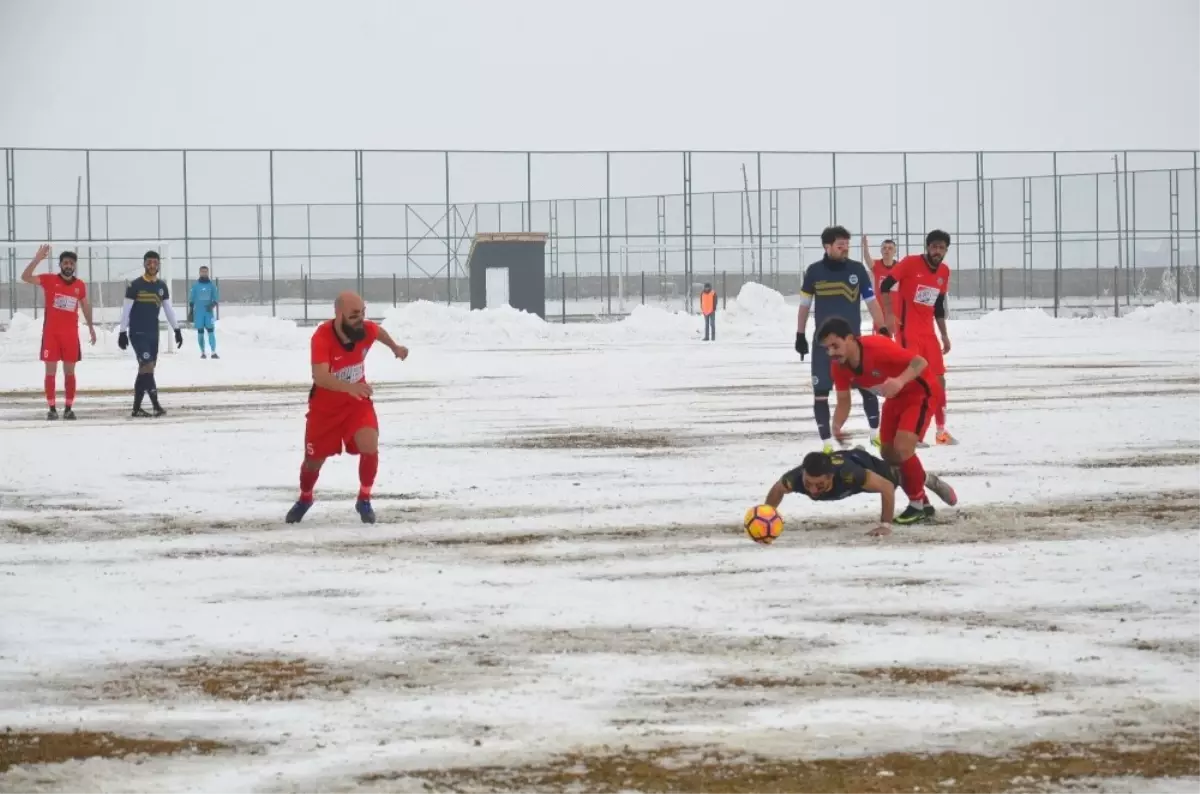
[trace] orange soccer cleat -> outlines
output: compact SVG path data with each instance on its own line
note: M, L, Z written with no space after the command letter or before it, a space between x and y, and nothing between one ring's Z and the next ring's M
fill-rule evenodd
M937 445L955 445L958 443L956 439L948 433L948 431L943 428L938 430L935 437L935 441Z

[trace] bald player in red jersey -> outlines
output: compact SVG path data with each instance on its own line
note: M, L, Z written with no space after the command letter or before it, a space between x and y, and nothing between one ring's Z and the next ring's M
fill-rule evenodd
M876 297L883 303L880 290L880 286L884 278L889 274L896 263L895 257L897 249L895 241L890 239L885 239L881 245L881 259L873 259L870 252L870 248L867 235L863 235L861 239L863 262L870 264ZM898 293L893 293L887 300L893 313L893 317L900 317L900 302ZM878 335L880 327L875 325L874 332ZM884 327L895 328L894 324ZM885 307L885 318L887 316Z
M893 522L900 524L912 524L931 518L935 512L926 495L925 484L945 503L952 506L957 503L957 496L951 488L935 476L927 474L916 452L917 441L927 428L932 408L940 398L938 385L926 376L927 363L923 357L903 348L884 335L859 336L842 318L832 318L824 323L818 333L818 342L825 347L831 361L831 372L837 399L833 420L833 434L839 441L843 440L842 428L850 413L852 387L871 390L884 398L880 424L881 454L885 461L899 468L902 488L909 498L909 506Z
M286 523L298 523L313 504L313 491L325 458L345 453L359 456L360 487L355 506L363 523L375 523L375 514L370 502L371 491L378 468L378 421L371 398L373 390L365 379L365 357L376 340L385 345L401 360L407 359L409 349L396 343L381 326L365 319L365 305L361 297L352 292L342 292L335 301L335 318L318 326L311 339L311 362L313 385L310 391L305 433L305 454L300 473L300 496L286 516Z
M76 391L75 365L83 358L78 328L78 315L81 309L89 331L91 344L96 345L96 336L85 282L76 277L77 258L75 252L65 251L59 255L59 273L34 275L36 268L50 253L51 247L47 244L40 247L21 275L23 282L42 288L45 307L40 357L45 364L44 390L48 406L47 420L58 420L56 405L56 379L58 364L62 364L65 383L65 404L63 419L72 421L76 418L73 408Z
M952 444L957 443L946 429L945 367L944 356L952 350L946 323L946 301L950 280L950 270L944 259L950 244L950 236L942 230L933 230L926 236L926 254L904 257L880 284L882 294L899 294L900 312L896 325L889 317L889 326L897 329L897 342L923 357L929 364L928 375L938 378L943 399L935 408L936 444ZM885 311L892 306L885 300Z

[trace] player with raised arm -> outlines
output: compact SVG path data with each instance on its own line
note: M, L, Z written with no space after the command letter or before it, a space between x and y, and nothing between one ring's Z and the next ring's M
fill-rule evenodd
M875 493L881 496L881 515L879 524L867 534L873 536L889 535L894 518L895 490L901 483L900 469L872 455L860 446L853 449L831 453L820 451L812 452L805 456L801 465L785 473L769 490L765 503L777 509L785 495L799 491L814 501L836 501L863 493ZM927 472L925 486L939 495L944 500L953 497L953 491L935 475Z
M946 323L946 302L950 280L950 270L944 260L950 244L950 236L944 231L935 229L927 234L925 254L907 256L898 263L880 284L882 294L898 293L900 315L887 320L897 331L897 339L904 348L914 351L928 362L927 375L939 379L941 399L934 409L937 430L935 438L937 444L957 444L946 428L946 396L944 355L950 352L951 346ZM935 331L935 322L941 341ZM892 310L890 303L885 309Z
M56 379L58 363L62 363L65 386L64 420L76 420L73 408L76 391L75 366L83 358L78 328L78 314L81 309L89 331L91 345L95 345L97 339L93 323L91 306L88 300L86 283L76 277L77 259L75 252L65 251L59 255L59 274L35 274L36 267L50 254L50 244L43 244L21 274L21 281L42 288L45 306L40 357L45 365L44 389L48 407L47 420L58 420L56 405Z
M815 313L815 324L818 329L830 318L843 318L855 331L861 327L861 304L865 301L874 323L885 336L889 332L884 325L884 313L876 300L870 277L862 263L849 259L850 234L843 226L825 228L821 237L825 253L824 258L808 266L804 275L800 294L795 349L803 359L810 352L805 329L810 311ZM825 452L832 452L830 421L829 394L832 388L830 362L823 348L819 344L812 350L811 369L814 397L814 417ZM864 389L861 393L864 411L871 429L871 444L879 445L879 402L874 394Z
M192 285L189 294L189 309L197 336L202 360L208 357L205 350L205 333L207 332L212 359L218 359L215 335L215 311L219 301L219 287L209 278L209 270L207 266L200 266L198 281Z
M375 523L375 514L371 505L371 491L378 468L378 421L371 397L373 392L365 377L365 357L376 340L381 341L400 360L407 359L408 349L396 343L382 326L365 319L365 303L357 294L348 291L340 294L335 301L335 318L319 325L311 338L311 369L313 384L310 390L305 432L305 455L301 466L299 499L287 513L286 523L299 523L313 503L315 486L324 461L345 451L348 455L358 455L360 487L355 507L363 523Z
M861 241L863 260L864 264L870 264L876 297L881 303L891 303L888 307L884 309L885 321L888 328L895 330L894 318L900 315L898 293L892 293L889 298L884 298L881 288L881 284L896 263L895 257L897 249L895 241L889 238L884 240L880 247L881 259L872 259L868 237L864 234ZM880 328L876 325L874 331L879 334ZM892 314L888 315L887 308L892 309ZM893 319L887 320L890 315Z
M159 279L160 259L156 251L147 251L143 258L144 274L132 281L127 288L122 311L118 344L122 351L132 345L138 364L138 372L135 382L134 406L131 416L137 418L151 416L141 407L144 396L150 397L155 418L166 413L159 403L155 375L159 341L159 312L160 306L173 332L177 348L182 346L182 333L171 302L168 285Z
M935 512L926 495L927 474L916 452L917 441L928 426L931 409L939 397L936 384L931 384L924 374L928 364L922 357L881 335L862 336L842 318L832 318L824 323L818 331L818 340L832 361L832 379L837 392L837 400L833 421L833 434L842 441L842 428L851 411L850 387L870 389L884 398L880 425L881 453L885 461L898 467L902 486L909 499L909 505L894 521L900 524L911 524L932 517ZM958 497L948 487L944 492L934 491L946 504L955 505Z

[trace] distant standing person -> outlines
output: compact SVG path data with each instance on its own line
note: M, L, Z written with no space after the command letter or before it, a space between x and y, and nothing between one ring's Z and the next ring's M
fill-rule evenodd
M33 275L37 267L49 254L52 249L47 243L40 247L21 275L23 282L42 288L45 306L40 358L45 364L44 388L48 407L47 420L58 420L56 405L56 379L58 363L62 363L65 385L65 403L63 419L74 420L73 404L76 392L75 364L83 358L78 329L78 311L82 312L89 331L91 345L97 344L86 284L76 277L77 258L75 253L66 250L59 255L59 274Z
M210 279L208 266L200 266L198 281L192 285L189 295L189 306L197 336L202 359L207 358L205 350L205 333L207 333L213 360L218 358L215 336L215 311L219 302L219 287Z
M850 233L843 226L825 228L821 236L825 254L824 258L808 266L805 272L800 294L795 347L802 359L809 354L806 327L810 311L815 312L815 322L818 330L829 318L843 318L857 334L861 326L861 304L865 301L875 325L883 335L891 336L885 325L883 311L876 300L870 276L862 263L849 259ZM814 416L825 453L833 452L829 398L833 385L830 359L824 347L818 344L812 351L811 370L814 398ZM877 447L881 444L879 435L880 409L877 395L862 387L860 391L864 410L871 429L871 443Z
M151 416L142 407L143 398L149 395L155 418L166 413L159 403L155 375L159 338L159 312L160 306L174 334L177 347L183 346L182 333L171 302L168 285L159 279L160 258L156 251L147 251L143 257L144 274L130 283L126 291L118 339L118 347L123 351L132 344L138 362L138 372L135 382L135 395L132 417L139 418Z
M896 292L891 293L890 298L884 298L881 286L882 282L889 274L897 262L896 255L897 247L895 241L889 238L884 240L880 248L881 259L872 259L867 235L862 235L862 244L863 262L871 267L874 288L877 299L883 302L891 301L891 306L883 306L886 323L889 307L892 312L892 317L900 317L900 294ZM875 333L879 333L879 328L877 324L874 329Z
M704 318L705 332L704 341L715 341L716 336L715 323L715 315L717 303L717 294L713 289L710 283L705 283L701 296L701 308Z

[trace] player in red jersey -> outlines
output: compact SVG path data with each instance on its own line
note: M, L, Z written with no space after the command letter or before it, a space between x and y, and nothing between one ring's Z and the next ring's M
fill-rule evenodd
M946 323L946 301L950 280L950 270L944 260L950 244L950 236L942 230L933 230L926 236L926 254L907 256L894 267L880 285L881 294L899 294L900 312L898 323L894 324L892 318L887 318L888 326L897 329L897 340L902 346L915 352L929 363L928 375L938 378L943 399L935 406L936 444L952 444L957 443L946 429L946 396L944 355L950 352L951 346ZM891 310L891 302L885 301L885 311Z
M77 258L75 253L66 250L59 255L59 273L34 275L36 268L49 255L51 247L47 244L41 246L20 277L24 282L42 288L45 307L40 359L45 363L44 389L48 407L47 420L59 419L56 407L56 379L58 364L62 362L65 384L65 404L63 420L75 420L73 406L76 390L75 365L82 357L78 328L78 313L81 309L89 331L91 344L95 346L96 336L85 282L76 277Z
M867 235L863 235L861 239L863 262L870 265L876 297L882 302L880 287L883 280L890 272L896 263L895 257L897 249L895 241L890 239L885 239L881 245L881 259L873 259L870 253L870 248ZM898 317L900 313L900 305L898 293L893 293L889 299L894 317ZM874 329L874 333L879 333L880 328L877 324ZM893 324L884 327L895 328ZM885 318L888 316L885 309Z
M313 491L325 459L343 453L359 456L360 487L355 507L364 523L375 523L375 515L370 502L371 491L378 468L378 421L371 398L373 391L365 378L365 358L372 345L378 340L392 350L396 358L406 359L409 349L396 343L381 326L365 319L365 306L361 297L352 292L342 292L335 301L335 318L318 326L311 339L311 364L313 385L310 391L305 433L305 453L300 474L300 496L285 518L287 523L298 523L313 504Z
M939 398L937 385L929 381L926 375L927 363L923 357L882 335L859 337L845 320L833 318L824 323L818 333L818 339L829 355L837 400L832 424L834 437L844 442L842 429L851 409L851 387L871 390L884 398L880 424L881 453L885 461L899 468L901 485L909 499L909 504L903 513L894 519L895 523L911 524L934 516L934 509L927 499L925 488L926 482L942 501L953 506L958 501L954 491L935 477L929 477L916 453L917 442L928 426L931 409Z

